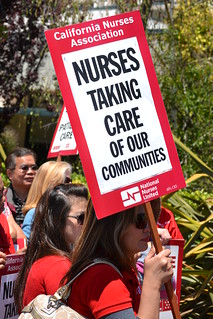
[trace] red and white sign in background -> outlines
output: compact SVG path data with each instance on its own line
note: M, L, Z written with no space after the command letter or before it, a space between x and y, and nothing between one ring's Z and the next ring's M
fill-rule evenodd
M46 37L61 91L69 116L92 199L98 219L128 208L151 200L184 187L185 183L175 145L170 128L152 60L145 35L139 11L127 13L45 31Z
M18 319L19 316L18 311L15 305L14 300L14 284L17 277L18 272L20 269L24 259L24 253L20 254L7 255L6 265L4 269L0 271L0 319Z
M165 249L169 249L171 250L171 254L173 269L174 274L173 272L172 282L174 290L175 293L178 299L178 305L180 304L181 290L181 284L182 268L183 254L184 240L182 239L171 239L169 243L165 245ZM163 285L161 289L160 308L159 319L174 319L171 309L170 303L168 299L166 291L164 286Z
M76 143L72 129L68 115L65 105L63 105L58 121L56 127L51 143L47 157L47 158L51 158L56 157L60 155L61 156L73 155L78 154L77 146Z

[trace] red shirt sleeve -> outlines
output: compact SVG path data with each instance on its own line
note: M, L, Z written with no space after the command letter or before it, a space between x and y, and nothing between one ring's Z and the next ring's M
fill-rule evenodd
M132 291L130 292L127 287L128 286L125 282L126 278L128 280L130 279L125 276L122 278L117 271L110 266L105 264L102 264L93 266L87 270L80 276L74 281L72 289L71 294L68 300L68 305L70 306L82 315L88 318L95 318L97 319L112 313L130 308L133 308ZM136 292L138 288L138 282L134 272L134 274L130 280L135 281L135 288L131 288ZM138 294L138 298L140 298L140 291ZM136 312L139 309L132 309Z
M71 265L70 261L66 258L61 256L47 256L40 259L35 262L31 268L28 276L24 293L23 306L25 306L39 294L43 294L50 295L55 293L57 289L61 286L60 282L67 272L70 269Z
M160 216L157 224L158 228L166 228L169 232L173 240L174 239L183 239L183 237L179 229L174 217L173 213L169 210L163 207L162 207Z
M11 235L10 234L8 222L6 216L2 214L0 214L0 251L2 251L6 254L14 254L15 252L15 250Z

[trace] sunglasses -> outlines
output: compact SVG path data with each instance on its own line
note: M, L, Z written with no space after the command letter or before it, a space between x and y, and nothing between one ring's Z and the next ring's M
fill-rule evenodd
M136 228L141 229L145 229L147 226L147 222L146 215L143 213L139 213L138 215L137 213L136 219L134 223L135 223Z
M34 171L37 171L38 168L37 165L23 165L18 168L18 169L22 171L22 172L26 172L30 169ZM15 170L15 169L16 168L12 169Z
M67 217L75 218L76 219L78 224L81 225L83 225L84 222L85 214L83 213L77 216L68 215Z

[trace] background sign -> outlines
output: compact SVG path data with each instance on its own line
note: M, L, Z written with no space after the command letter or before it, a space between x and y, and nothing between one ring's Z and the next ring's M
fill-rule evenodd
M138 204L146 202L184 187L185 183L159 87L144 31L139 11L135 11L119 15L47 31L45 33L64 101L66 105L77 143L79 152L92 199L98 219L104 217Z
M63 105L57 125L54 134L50 147L47 158L49 158L56 157L60 155L63 156L74 155L78 153L76 143L72 129L67 111L65 105Z
M24 254L17 254L15 255L7 255L7 259L5 268L4 269L0 271L0 319L17 319L19 315L16 307L14 303L14 294L13 296L14 288L14 283L16 279L17 275L18 272L20 268L24 258Z
M181 285L182 269L183 253L184 243L184 239L172 239L164 246L166 250L168 248L171 252L170 258L172 258L173 274L172 281L172 285L175 293L177 297L178 305L179 307L181 295ZM160 293L160 311L159 318L162 319L172 319L174 318L172 312L170 303L167 294L166 290L164 285L162 285ZM138 263L137 264L138 270L141 275L141 280L143 281L144 264L144 260L150 250L151 244L150 242L147 251L142 252L142 256L138 259Z
M178 306L180 302L181 292L181 286L182 268L183 254L184 240L182 239L178 239L176 240L170 240L170 242L169 243L165 245L165 249L170 249L171 253L170 257L172 258L173 270L174 274L172 280L174 291L178 299ZM161 291L160 310L160 314L159 318L162 319L173 319L173 315L171 309L170 303L165 289L163 285Z

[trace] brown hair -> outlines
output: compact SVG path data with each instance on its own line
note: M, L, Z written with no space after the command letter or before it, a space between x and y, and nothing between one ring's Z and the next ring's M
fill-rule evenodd
M119 268L117 269L130 271L133 266L135 269L135 262L129 259L125 248L123 244L123 238L128 226L134 222L135 218L135 209L134 207L99 220L97 219L91 199L90 198L86 213L82 233L74 249L72 259L72 269L68 273L66 277L69 280L78 273L95 258L104 258L109 260Z
M66 219L72 207L72 202L70 199L71 196L82 198L82 197L88 200L88 189L82 184L61 184L52 189L48 189L41 197L36 208L35 216L27 249L24 260L15 283L14 294L14 299L18 309L22 309L22 301L28 273L34 262L40 258L50 255L61 255L70 258L71 250L71 246L67 241L65 235Z
M107 259L115 265L121 271L125 270L130 272L133 267L137 272L135 264L135 259L129 259L126 249L123 243L124 236L129 225L135 222L136 214L135 207L126 210L98 220L96 216L94 208L90 198L87 208L82 232L80 237L76 244L72 257L72 267L65 277L68 281L81 271L85 266L92 262L96 258L103 258ZM151 202L156 221L158 219L160 212L160 199L156 199L157 200Z

